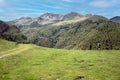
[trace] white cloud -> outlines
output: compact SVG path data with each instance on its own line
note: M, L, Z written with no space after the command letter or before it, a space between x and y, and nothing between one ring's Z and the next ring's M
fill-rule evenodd
M96 7L104 7L102 8L106 7L110 7L115 5L116 3L117 5L118 0L95 0L89 3L89 5Z

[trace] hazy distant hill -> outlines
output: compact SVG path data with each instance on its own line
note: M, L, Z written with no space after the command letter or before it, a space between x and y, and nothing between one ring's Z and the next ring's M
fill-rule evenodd
M117 16L110 19L110 20L117 23L120 23L120 16Z
M16 25L20 25L28 22L32 20L32 18L30 17L21 17L21 18L11 21L8 22Z

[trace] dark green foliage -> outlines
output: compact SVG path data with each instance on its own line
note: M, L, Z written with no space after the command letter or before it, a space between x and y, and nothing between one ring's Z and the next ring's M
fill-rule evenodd
M41 46L50 47L58 48L73 49L95 49L108 49L106 50L113 49L120 49L120 24L117 24L113 22L109 21L105 18L100 16L93 16L86 20L81 22L72 23L70 24L56 25L51 25L47 27L43 28L36 28L38 29L34 31L36 32L30 33L26 33L27 36L28 34L29 41L33 43ZM98 47L98 43L102 44L100 45L102 46ZM33 30L32 28L31 31Z
M1 39L5 39L11 41L22 42L26 42L27 38L21 34L19 30L18 30L16 26L9 24L6 23L2 21L0 21L0 37Z

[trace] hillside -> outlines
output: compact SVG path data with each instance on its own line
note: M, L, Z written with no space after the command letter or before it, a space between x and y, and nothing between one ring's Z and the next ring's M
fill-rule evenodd
M8 22L11 23L15 25L20 25L31 21L33 19L30 17L21 17L21 18Z
M26 40L26 37L22 35L17 27L13 25L6 23L2 21L0 21L0 39L5 39L11 41L13 41L22 42Z
M21 23L20 24L21 26L17 27L20 29L21 33L25 35L28 39L29 42L32 43L36 44L40 46L55 48L74 49L81 49L83 50L88 49L86 50L91 49L95 50L98 49L107 49L105 50L116 49L114 50L120 49L120 35L119 37L120 31L120 24L115 23L115 22L108 19L102 16L89 14L83 15L79 14L75 12L73 12L63 15L59 14L47 13L44 14L39 17L31 19L29 22ZM21 19L18 19L17 23L21 22ZM21 18L26 20L23 21L27 21L28 18Z
M70 20L60 22L47 26L43 28L36 28L32 29L32 28L27 30L23 30L23 32L28 38L30 42L41 46L48 47L59 48L72 49L99 49L97 45L99 42L101 45L100 49L120 49L120 35L119 37L120 31L120 24L115 24L117 23L112 22L105 18L101 16L100 16L95 15L90 17L84 18L82 18ZM90 47L91 45L91 48Z
M20 44L16 45L15 43L2 40L0 40L0 80L59 80L83 80L119 80L120 78L120 71L119 69L120 65L119 63L120 59L120 55L119 50L112 50L106 51L103 50L99 51L95 50L91 51L87 50L88 51L80 50L70 50L56 49L41 47L33 45L25 44ZM8 47L11 46L11 48L5 48ZM2 42L2 46L1 44Z
M120 23L120 16L117 16L110 19L110 20L117 23Z

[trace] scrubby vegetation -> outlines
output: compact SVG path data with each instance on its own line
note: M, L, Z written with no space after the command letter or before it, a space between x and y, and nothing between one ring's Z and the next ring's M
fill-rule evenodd
M0 39L5 39L11 41L20 42L20 43L24 42L28 42L26 40L28 39L23 35L22 35L17 27L13 25L6 23L2 21L0 21Z
M32 43L42 46L47 47L57 48L72 49L83 49L83 50L87 49L95 49L93 50L100 49L104 49L108 50L115 49L120 49L120 24L115 23L110 21L103 17L99 16L93 16L87 19L88 20L73 22L75 23L68 24L65 22L67 24L57 23L44 28L28 28L23 30L23 33L27 36L29 41ZM100 43L101 45L101 47L99 49L97 43ZM91 45L91 48L90 47Z

